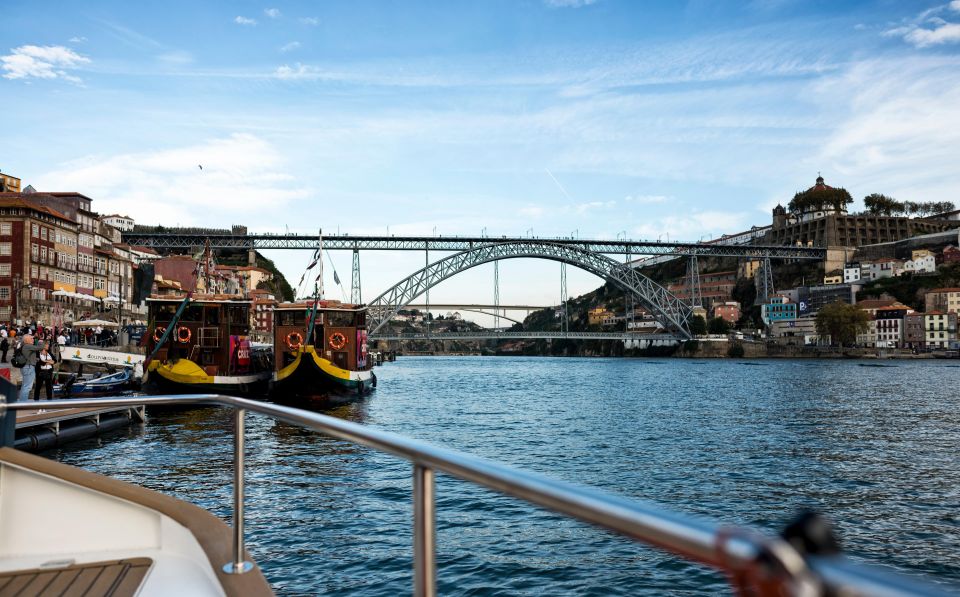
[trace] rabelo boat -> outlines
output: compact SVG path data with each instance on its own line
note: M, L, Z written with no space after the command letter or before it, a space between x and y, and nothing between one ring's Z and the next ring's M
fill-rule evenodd
M367 347L366 308L337 301L310 301L278 304L274 312L274 348L275 370L270 394L277 401L319 403L341 403L366 394L376 387L376 377L372 370L373 362L368 356Z

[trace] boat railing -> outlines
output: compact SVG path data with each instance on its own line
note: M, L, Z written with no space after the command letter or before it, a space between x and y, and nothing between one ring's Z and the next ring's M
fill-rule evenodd
M653 504L624 498L596 489L572 484L403 436L310 411L222 395L181 395L44 401L44 410L93 407L214 405L234 409L233 500L233 560L222 565L226 572L240 574L253 568L244 558L244 495L245 415L249 411L407 460L412 464L414 595L431 596L436 594L435 525L435 472L441 472L607 530L726 573L734 589L744 595L947 595L947 589L851 560L831 550L801 547L816 542L806 536L797 542L735 526L724 526L668 511ZM12 443L16 411L37 409L36 403L16 403L14 388L0 404L0 445Z

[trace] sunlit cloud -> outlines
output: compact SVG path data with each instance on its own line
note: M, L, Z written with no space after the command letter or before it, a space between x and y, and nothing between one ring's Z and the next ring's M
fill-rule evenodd
M4 71L3 77L9 79L28 79L32 78L47 79L55 79L60 78L73 82L80 82L80 79L68 72L90 62L90 59L78 54L72 50L63 46L46 46L24 45L11 50L10 54L0 57L0 70Z
M272 19L278 19L281 15L281 11L276 8L268 8L264 10L264 14L268 17Z
M240 25L247 26L253 26L257 25L257 21L255 19L242 16L237 16L234 20L235 23Z

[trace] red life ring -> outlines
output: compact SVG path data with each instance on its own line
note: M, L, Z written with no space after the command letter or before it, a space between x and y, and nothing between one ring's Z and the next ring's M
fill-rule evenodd
M161 339L167 328L161 327L156 327L153 336L153 340L156 342L160 342Z
M333 349L338 350L342 349L347 343L347 339L344 333L336 332L331 334L329 338L329 344Z
M291 350L297 350L302 346L303 342L303 336L298 332L290 332L286 337L286 343L287 347Z
M177 330L177 338L180 343L189 343L192 337L192 333L190 329L184 326L180 326Z

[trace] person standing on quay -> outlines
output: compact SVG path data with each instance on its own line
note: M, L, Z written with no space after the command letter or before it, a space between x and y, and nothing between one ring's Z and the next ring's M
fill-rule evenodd
M0 336L0 362L7 363L7 357L10 345L8 335L4 334Z
M26 360L25 365L21 368L22 378L22 383L19 394L18 401L23 402L28 401L36 379L37 354L40 348L34 344L34 339L32 335L26 333L23 337L19 345L21 351Z
M47 344L41 344L41 348L37 355L37 377L34 389L34 400L39 402L41 390L45 387L48 401L53 399L53 377L54 359L53 355L49 352Z

